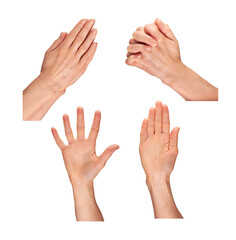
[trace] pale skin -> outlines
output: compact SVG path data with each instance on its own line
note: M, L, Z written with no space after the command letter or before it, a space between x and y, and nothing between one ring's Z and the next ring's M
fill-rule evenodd
M101 212L96 202L93 184L94 179L103 168L110 157L120 147L117 145L110 145L99 157L96 153L96 142L99 131L101 116L100 110L95 112L93 123L88 138L85 138L85 133L84 112L83 108L79 107L77 109L77 137L75 138L72 131L68 115L64 115L63 119L66 137L68 141L68 146L60 138L56 129L52 128L52 133L55 140L62 153L65 165L70 181L72 185L75 205L75 213L77 221L102 221L104 220Z
M168 25L164 24L160 19L156 19L154 23L145 25L144 27L138 27L133 34L133 38L130 39L127 49L127 55L126 64L132 66L139 68L160 79L164 83L180 94L185 100L194 101L218 101L218 89L212 85L181 62L179 44L175 36Z
M174 168L178 152L178 138L179 128L177 127L170 132L170 128L169 111L167 106L158 101L155 107L150 109L148 119L144 119L141 129L140 138L140 144L139 149L142 165L146 175L146 183L150 193L153 205L154 213L155 218L183 218L176 205L172 193L170 183L170 176Z
M67 87L68 87L74 83L84 74L96 51L97 45L94 41L97 33L97 29L93 28L96 20L90 19L91 20L83 19L78 22L78 23L71 31L69 34L65 33L61 33L59 37L46 52L43 62L40 75L23 91L23 120L41 120L48 111L55 101L65 93Z

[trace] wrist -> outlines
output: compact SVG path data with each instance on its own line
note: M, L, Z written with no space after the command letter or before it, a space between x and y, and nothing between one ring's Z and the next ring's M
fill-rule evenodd
M63 96L64 92L65 94L66 88L63 88L57 84L58 81L52 77L48 76L47 74L41 73L36 79L37 84L42 88L46 88L48 90L53 94L57 94L61 93Z
M96 202L93 184L93 181L80 181L75 184L72 184L73 190L76 217L77 221L102 221L104 220L102 216L102 214Z
M169 185L170 183L170 176L165 174L157 174L154 176L146 176L146 185L149 187L147 188L151 187L154 187L158 185Z
M93 181L86 181L80 180L72 183L72 188L74 192L77 192L83 190L93 189L94 188L93 183Z
M170 184L170 177L166 175L157 175L153 178L147 177L146 183L149 190L153 205L155 218L182 218L181 214L178 210L173 197Z
M188 71L189 70L187 66L185 65L180 61L179 63L175 64L175 66L174 67L169 69L165 75L164 75L162 79L161 79L163 83L172 88L173 88L174 85L178 84L185 78Z
M146 184L151 195L151 197L154 193L160 193L157 195L162 195L162 192L167 190L170 189L170 176L162 174L157 174L153 177L149 176L146 177Z
M191 69L183 64L178 67L173 75L173 76L168 79L168 83L167 85L182 96L185 100L198 101L217 101L218 99L218 89L216 88L204 79Z
M82 207L91 206L89 205L94 205L95 201L94 189L93 182L78 182L80 183L72 184L73 193L75 202L77 203L77 206Z

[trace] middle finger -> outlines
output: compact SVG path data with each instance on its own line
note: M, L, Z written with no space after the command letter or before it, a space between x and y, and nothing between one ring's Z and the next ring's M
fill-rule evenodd
M90 21L89 19L78 34L71 46L71 48L75 51L79 50L78 49L87 37L89 33L93 27L95 23L95 20L94 19L90 19Z

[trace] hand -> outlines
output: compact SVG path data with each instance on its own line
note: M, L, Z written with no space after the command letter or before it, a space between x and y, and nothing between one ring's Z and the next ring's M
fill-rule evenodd
M69 86L76 82L79 77L83 74L91 61L96 51L97 45L94 41L97 33L97 29L92 29L96 20L88 20L84 19L79 22L69 34L63 32L59 37L46 52L42 66L40 75L43 76L44 81L47 85L58 92L65 89Z
M160 102L156 102L156 108L150 108L148 119L144 119L141 130L140 137L140 146L139 148L142 165L146 174L147 181L151 181L162 178L163 179L169 178L171 173L173 170L178 153L178 149L177 147L179 128L174 128L170 134L170 127L169 114L168 107Z
M85 139L85 134L84 113L83 108L78 107L77 112L77 138L75 139L71 128L69 119L68 115L64 115L63 117L65 132L66 137L68 141L68 145L65 145L59 136L55 128L52 128L52 133L55 140L59 148L61 149L65 164L69 177L71 183L73 187L75 187L84 184L89 185L105 165L107 161L110 157L119 147L118 145L111 145L99 156L96 155L95 146L96 148L96 140L98 135L101 117L101 113L98 111L95 112L94 118L91 130L89 135L87 139Z
M173 170L178 153L177 143L178 139L179 128L174 128L170 135L170 124L168 107L160 102L156 102L156 108L150 108L148 119L144 119L141 130L140 137L140 146L139 148L141 160L146 176L146 181L152 201L155 218L183 218L177 207L174 201L170 185L170 175Z
M29 85L23 92L23 120L41 120L56 100L64 94L67 87L73 84L85 71L92 59L96 51L97 45L94 41L97 33L97 29L92 29L96 21L83 19L79 22L69 34L65 33L61 33L59 37L46 52L42 66L40 75L32 82Z
M184 66L181 61L179 46L178 42L168 25L164 24L163 22L156 18L155 24L148 24L143 27L139 27L133 34L133 39L131 39L129 43L127 57L126 62L128 65L135 66L143 70L152 75L157 77L162 80L165 84L170 85L174 79L176 74L183 69Z
M129 42L126 63L128 65L137 67L162 80L162 82L170 87L181 95L185 100L198 101L218 101L218 89L212 85L192 70L182 63L180 55L179 45L177 40L170 28L160 20L156 19L154 24L148 24L143 27L139 27L133 34L133 38Z

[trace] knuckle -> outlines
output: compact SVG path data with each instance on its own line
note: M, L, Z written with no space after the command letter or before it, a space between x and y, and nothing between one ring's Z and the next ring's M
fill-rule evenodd
M130 58L130 65L134 65L133 66L137 63L137 59L135 57L131 57L133 58Z
M127 50L128 52L132 51L132 46L130 45L128 45Z
M140 26L135 30L137 31L141 31L142 29L142 27Z
M86 25L85 23L84 29L88 31L91 29L91 26L88 22Z
M84 40L86 38L87 34L88 33L82 32L78 35L80 40Z
M87 46L86 44L82 44L79 49L79 51L84 52L86 51L88 47Z
M73 31L71 32L70 33L70 37L74 38L78 35Z
M131 59L129 58L126 59L126 64L129 65L131 65Z
M83 40L82 34L80 34L76 36L75 41L75 42L80 44L84 41Z
M89 56L87 54L83 56L82 61L84 63L88 62L89 58Z
M150 30L151 28L151 24L147 24L144 26L144 30Z
M85 53L83 57L83 61L87 62L88 61L89 61L91 57L91 53Z
M62 44L61 46L60 44L57 48L59 52L62 52L63 50Z
M149 48L150 50L149 46L142 45L141 47L141 51L148 52L146 51L150 51Z
M158 35L157 34L156 38L159 43L162 43L163 41L163 37L162 37Z
M135 42L135 41L132 37L129 41L129 44L134 44Z
M64 49L60 46L59 45L57 55L60 56L62 56L64 53Z
M72 134L72 131L71 130L67 130L66 134L69 136L73 135Z
M134 39L138 36L138 32L136 30L132 35Z

